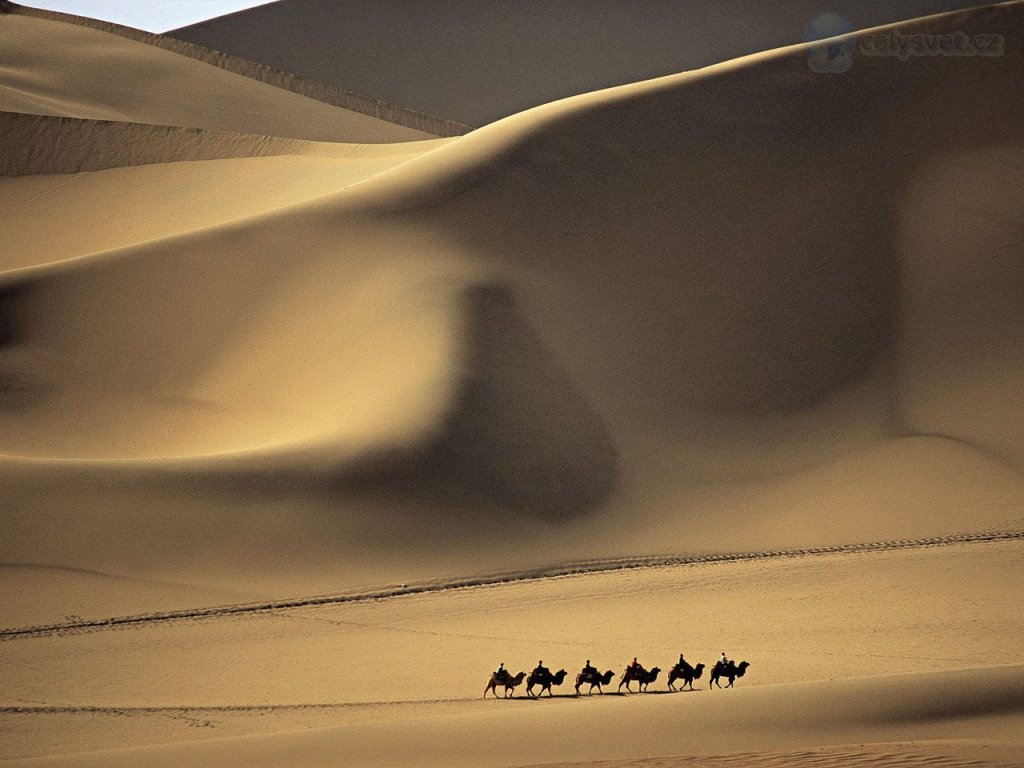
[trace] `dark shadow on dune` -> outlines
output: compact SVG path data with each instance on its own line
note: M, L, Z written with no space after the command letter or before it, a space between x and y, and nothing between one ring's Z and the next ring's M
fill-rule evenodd
M625 355L601 351L609 334L581 335L580 342L594 345L595 359L608 364L607 377L629 380L638 398L665 413L685 408L714 413L762 416L807 408L866 377L880 361L894 336L898 313L899 271L890 210L893 190L863 193L879 182L862 158L872 147L857 147L859 120L842 110L812 109L821 102L802 94L775 108L786 116L755 128L733 128L735 105L764 101L755 78L737 78L723 97L716 94L721 82L697 84L599 108L523 140L478 177L467 178L465 194L452 206L460 234L475 249L557 270L578 298L584 331L603 323L621 331L629 346ZM707 102L698 114L690 114L686 102L690 97ZM626 356L635 361L633 371L617 366ZM679 141L681 133L697 140L696 145Z
M345 471L338 483L346 493L373 494L417 504L527 514L554 521L600 509L615 488L617 473L617 452L609 429L522 317L507 286L486 285L470 288L465 295L464 367L461 388L440 431L417 448L370 456Z
M33 388L28 382L24 372L4 356L5 351L13 349L25 335L21 328L19 303L28 291L25 287L16 285L0 286L0 411L19 409L31 403L34 397Z
M12 345L17 338L15 318L15 301L24 290L15 286L0 286L0 348Z
M631 395L659 421L686 427L691 413L764 416L807 409L859 383L886 365L900 326L903 273L895 226L908 184L930 159L957 150L1019 143L1020 121L990 118L991 105L1020 102L1005 62L1020 52L1020 42L1007 38L1007 58L913 60L862 56L849 76L820 76L810 71L804 51L794 51L773 60L570 110L515 138L485 165L474 166L415 202L426 209L443 204L445 218L467 249L542 270L570 287L579 333L569 343L581 349L596 398L603 381L627 381ZM1010 29L1014 10L995 9L918 24L925 31Z

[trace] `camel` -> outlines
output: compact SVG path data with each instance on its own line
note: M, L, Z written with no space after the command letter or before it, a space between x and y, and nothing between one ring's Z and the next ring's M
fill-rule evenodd
M738 666L732 660L725 666L720 661L715 664L710 676L709 688L715 685L722 688L718 678L725 677L729 681L727 687L733 687L736 678L744 676L746 669L750 666L748 661L741 661Z
M672 691L685 689L688 685L690 690L693 690L693 681L701 678L705 665L700 663L694 668L685 661L681 664L678 664L670 671L668 681L668 688ZM677 689L674 685L675 680L682 680L683 683L680 689Z
M496 687L503 686L505 690L505 698L508 698L517 686L522 683L526 676L525 672L522 671L513 677L506 672L500 677L496 672L492 674L485 690L484 697L485 699L488 692L493 692L497 699Z
M542 673L538 674L536 671L530 674L527 680L527 685L526 692L530 697L542 695L546 689L550 698L553 694L551 689L553 685L557 686L562 684L567 674L566 670L562 669L553 674L546 670ZM540 694L534 694L532 690L535 685L540 685Z
M607 670L603 675L599 673L581 673L576 677L575 688L576 695L580 695L580 687L584 684L590 684L588 695L592 694L593 688L597 687L600 694L603 694L602 686L610 683L614 675L613 670Z
M628 692L632 693L630 686L630 681L637 681L639 685L639 691L643 692L650 683L656 681L658 675L661 671L659 667L655 667L648 671L641 667L637 669L631 667L627 667L623 674L618 686L618 691L621 691L621 687L625 684Z

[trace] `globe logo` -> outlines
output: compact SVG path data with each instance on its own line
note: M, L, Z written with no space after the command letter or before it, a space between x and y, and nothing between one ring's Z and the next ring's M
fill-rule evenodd
M805 28L803 40L808 44L808 65L813 71L823 73L842 73L848 71L852 65L853 54L856 47L856 40L852 38L840 41L830 41L826 43L814 44L819 41L847 34L854 31L854 25L842 15L834 12L828 12L816 15Z

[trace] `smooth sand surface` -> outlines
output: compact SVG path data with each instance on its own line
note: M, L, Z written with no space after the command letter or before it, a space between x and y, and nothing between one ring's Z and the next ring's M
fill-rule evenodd
M1024 543L1009 541L928 548L629 570L221 618L181 620L9 640L1 646L9 693L0 704L11 737L4 757L52 753L54 765L200 764L521 765L572 760L787 751L876 742L913 742L911 754L941 757L951 742L990 743L1001 756L1020 749L1023 667L1018 643L1024 615L1012 609L1024 560ZM571 681L555 688L553 700L481 701L488 663L529 670L540 656L551 669L577 669L587 659L617 672L605 695L573 699ZM692 664L716 658L727 638L731 654L753 661L735 690L707 690L706 672L694 690L668 695L663 672L647 694L615 695L625 653L664 669L683 649ZM150 745L141 751L116 752L125 743ZM810 764L811 759L790 755L779 763ZM82 750L97 753L65 759L56 755ZM495 731L509 748L493 750Z
M692 72L554 102L451 140L389 144L390 129L356 140L345 112L324 104L292 109L294 95L156 48L47 19L1 15L4 108L73 120L39 123L39 166L18 140L18 175L0 179L0 624L0 760L51 765L669 765L1024 765L1020 584L1024 522L1024 278L1023 2L899 24L899 34L1003 34L1001 57L875 57L858 55L845 75L813 72L805 47L781 49ZM574 675L586 658L617 673L633 654L664 670L680 653L709 664L723 649L752 665L734 689L657 695L614 696L483 703L482 686L498 661L527 671L539 658ZM545 572L569 562L574 575L499 582L491 574ZM102 170L44 174L58 136L64 163ZM224 132L237 132L228 155L201 160L196 145L223 147ZM117 136L130 151L106 152L103 137Z

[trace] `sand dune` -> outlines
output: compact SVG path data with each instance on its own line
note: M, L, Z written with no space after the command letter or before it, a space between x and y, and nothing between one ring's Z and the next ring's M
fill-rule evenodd
M710 757L709 764L724 763L742 766L775 765L851 765L863 764L886 765L1018 765L1016 751L984 749L988 739L1006 739L1019 722L1021 671L1014 670L970 671L952 675L896 678L892 681L902 689L894 705L878 710L878 681L799 685L785 692L786 706L778 707L779 690L764 687L716 698L704 691L700 705L689 699L678 702L652 696L626 701L608 698L580 703L519 705L514 712L491 705L461 714L412 719L401 726L398 739L394 722L251 737L240 737L161 747L87 753L60 758L9 761L8 765L102 766L147 764L157 766L218 763L226 766L267 765L264 755L284 755L291 765L334 766L341 759L352 764L371 766L444 764L453 766L566 765L657 766L656 758L674 758L659 765L703 765L692 753ZM947 718L966 721L959 730L972 744L968 751L960 744L945 745ZM946 705L931 713L928 704L947 692L951 681L956 686ZM827 733L825 740L838 739L821 749L823 730L840 721L845 727ZM574 718L564 711L571 706L584 710ZM574 733L567 734L565 723L571 716ZM727 721L737 732L718 728Z
M426 133L314 100L166 50L78 24L49 20L0 10L4 44L0 52L0 111L165 125L333 141L372 142L407 141L433 137Z
M3 127L4 153L0 163L0 177L35 175L63 176L81 172L142 165L189 161L293 155L316 155L322 157L377 157L389 154L396 157L407 157L430 148L429 140L388 144L341 144L261 135L229 133L199 129L0 112L0 123ZM64 236L75 236L83 228L67 226L61 230ZM222 219L212 210L213 222ZM20 223L24 217L20 216L12 224Z
M1016 40L1007 38L1007 56L977 61L859 59L853 76L821 81L799 48L561 102L508 119L335 193L252 218L208 223L155 241L92 242L105 252L7 275L7 397L21 406L4 414L7 462L72 460L85 473L104 471L83 461L117 461L116 474L195 477L196 473L277 473L282 494L299 482L314 498L300 504L484 511L484 527L517 511L551 519L596 510L622 521L645 509L677 522L675 541L709 509L708 484L731 498L736 482L760 481L863 451L889 438L925 433L961 440L992 460L1019 468L1017 375L1019 318L977 313L974 332L1007 339L985 362L986 399L1000 415L982 433L919 417L929 392L946 375L911 365L913 336L904 331L941 313L908 301L918 285L944 277L953 291L965 279L952 268L938 274L906 250L938 222L908 216L907 196L955 229L971 220L956 188L923 184L955 136L957 157L980 153L989 196L1004 202L1018 186ZM1019 302L1013 204L986 206L989 231L1006 246L976 290L998 281L1000 307ZM933 30L1007 28L1019 4L905 26ZM945 94L949 110L925 124L905 105ZM971 525L1003 524L981 511ZM991 119L964 123L960 117L981 110ZM197 509L210 509L202 491L190 496ZM904 474L911 479L925 466L908 462ZM961 271L980 262L962 255Z
M528 765L552 762L748 753L733 757L736 765L758 765L767 753L849 745L878 751L880 742L912 742L905 749L933 759L954 739L979 746L987 739L1006 755L1020 749L1020 657L1016 650L1023 615L1005 608L1014 598L1023 553L1020 540L927 548L621 571L352 603L82 632L5 642L0 648L10 673L8 697L0 704L7 727L30 729L42 719L49 748L18 752L12 742L6 756L77 751L74 743L89 744L93 754L47 760L44 764L335 764L339 757L357 765ZM538 701L481 701L488 660L526 669L540 657L554 668L576 666L589 657L601 668L619 670L631 654L662 668L684 650L693 663L712 659L728 639L728 651L753 662L733 691L708 691L706 674L693 693L564 698L571 686L556 688L560 698ZM134 740L119 735L115 711L134 725ZM128 742L153 745L145 750L108 751ZM898 611L885 595L898 583ZM51 728L60 722L64 740L55 742ZM664 678L650 689L665 692ZM495 751L495 739L510 748Z
M110 165L100 173L33 173L0 179L0 198L7 215L5 230L21 247L0 252L0 267L7 271L75 259L248 218L330 194L411 159L435 146L431 141L383 145L336 144L264 137L203 133L195 141L158 141L158 146L179 154L165 161L140 161L133 139L115 145L117 153L90 155L100 165ZM41 131L51 141L73 140L56 146L73 147L82 145L104 147L112 132L146 136L163 129L119 123L72 125L62 121L55 132ZM81 226L92 215L94 199L120 195L126 185L132 185L136 193L119 203L119 227ZM25 169L63 162L63 158L41 153L25 159ZM49 207L37 205L42 200L66 214L54 220ZM190 157L210 150L212 158Z
M332 764L517 765L687 758L747 765L854 760L955 764L976 747L995 765L1022 755L1018 589L1024 511L1022 219L1024 2L902 23L885 34L1002 34L1001 57L855 57L846 75L813 72L804 47L775 50L696 71L556 101L450 140L403 142L408 132L133 39L42 17L1 15L0 106L35 149L20 149L0 187L6 245L0 257L0 589L3 627L384 587L615 557L716 555L900 540L943 540L945 547L593 574L341 605L21 637L3 642L5 759L37 757L47 764ZM711 660L722 648L754 658L757 672L729 693L480 705L475 699L497 655L518 666L557 654L568 668L592 653L617 666L633 652L670 660L681 648ZM237 706L224 732L182 733ZM954 544L958 535L1007 531L1009 540ZM140 728L103 730L125 708Z
M43 622L63 622L81 620L89 616L96 617L178 608L188 605L228 602L246 597L245 593L136 578L127 578L105 573L80 569L28 564L0 564L0 591L4 595L3 620L6 625L33 625Z
M973 6L971 0L834 0L826 7L812 0L792 0L767 5L759 0L732 0L728 7L650 0L582 6L574 0L485 4L468 0L449 0L416 6L402 0L380 0L371 7L357 0L281 0L168 32L171 37L272 64L281 69L478 127L523 110L572 95L703 67L747 54L801 42L817 16L826 12L842 14L852 30Z

